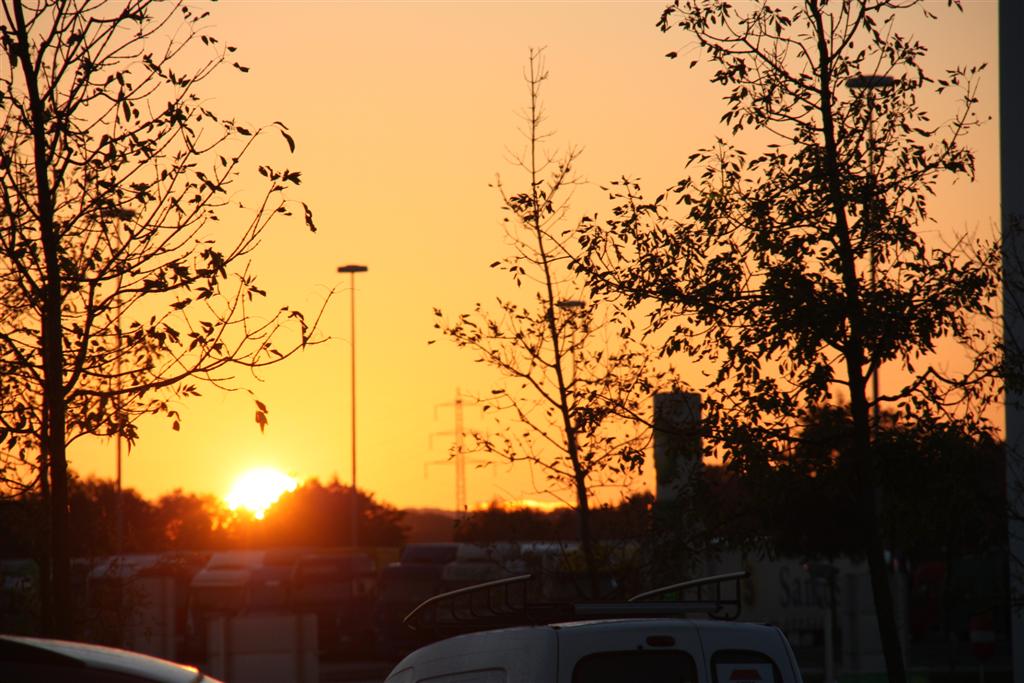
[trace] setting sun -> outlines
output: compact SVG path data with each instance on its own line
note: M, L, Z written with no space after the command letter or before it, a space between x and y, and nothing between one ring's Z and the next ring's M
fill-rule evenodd
M251 512L256 519L263 519L265 511L278 500L284 493L293 491L297 486L296 480L280 471L272 468L260 468L247 471L238 478L225 498L225 502L232 511L242 508Z

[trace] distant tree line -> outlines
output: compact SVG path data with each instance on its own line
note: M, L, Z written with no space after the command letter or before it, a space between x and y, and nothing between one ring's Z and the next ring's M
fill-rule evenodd
M146 553L176 550L211 550L256 547L304 546L344 546L349 544L348 510L352 500L352 490L336 481L326 484L311 479L283 497L266 512L263 520L256 520L247 510L231 511L215 496L174 491L150 502L133 489L122 490L123 548L124 553ZM71 538L71 556L76 557L93 557L115 554L117 549L116 528L117 493L114 481L72 477L69 498ZM36 493L29 492L15 498L0 500L0 527L6 530L0 540L0 557L35 557L45 549L39 516L43 504ZM359 491L361 516L359 533L362 544L374 546L398 546L405 542L404 513L390 505L375 501L371 495Z
M845 556L863 559L863 540L856 536L858 472L850 447L850 413L842 407L825 407L815 413L791 451L770 457L771 465L757 468L738 460L702 467L694 477L685 515L678 523L687 525L688 550L693 556L737 549L813 560ZM885 413L879 439L884 471L880 490L882 530L886 546L899 556L913 561L942 560L1005 546L1004 444L986 435L977 436L946 425L901 423ZM262 521L243 511L231 512L217 497L175 491L150 502L133 489L123 490L124 550L129 553L287 546L344 546L349 544L348 508L352 500L351 489L338 483L309 480L268 509ZM362 545L399 547L408 541L459 541L483 544L520 541L579 542L579 527L574 510L511 509L496 502L459 518L427 510L401 510L360 491L360 537ZM106 556L115 552L116 486L109 480L72 478L70 492L72 556ZM650 535L657 503L653 494L644 491L592 509L594 541L638 540ZM41 502L33 493L0 502L0 557L32 557L44 550L39 531Z
M576 510L565 508L549 511L527 508L510 509L495 501L488 508L473 511L457 523L454 529L453 539L457 541L485 544L507 541L541 541L568 542L581 540ZM655 497L649 492L632 494L616 504L595 505L591 511L593 525L592 532L594 541L612 541L643 538L648 531L650 513Z
M694 476L679 524L688 526L689 551L695 555L738 549L813 560L844 556L863 560L863 540L855 535L860 477L851 445L851 418L845 406L825 406L814 412L790 450L775 452L760 468L739 460L704 465ZM944 423L898 422L893 414L883 413L878 441L882 463L879 498L884 546L900 556L917 561L939 560L1005 546L1005 444L986 433L975 434ZM497 504L471 513L455 526L454 540L482 543L505 541L578 539L578 526L570 509L544 512L530 509L509 510ZM657 503L653 494L646 492L631 496L618 503L593 508L595 540L640 539L650 534Z
M675 523L683 527L684 551L694 557L736 550L810 560L832 559L842 556L864 561L864 539L858 535L860 473L851 443L853 429L848 407L824 406L812 413L791 447L754 460L736 459L701 467L693 477ZM943 560L1005 547L1005 444L986 433L978 434L947 423L897 421L895 414L883 413L878 439L881 471L879 496L883 543L893 556L914 562ZM572 511L507 510L495 505L472 513L456 527L454 539L482 543L531 540L571 541L579 538ZM658 502L652 494L644 493L593 510L595 540L640 539L650 535Z

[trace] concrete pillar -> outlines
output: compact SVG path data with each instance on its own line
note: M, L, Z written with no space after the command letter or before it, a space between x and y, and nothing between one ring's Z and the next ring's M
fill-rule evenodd
M690 487L701 462L702 445L699 433L701 418L701 402L699 394L672 392L654 395L654 460L657 482L650 543L647 552L647 583L652 587L675 583L701 573L699 567L703 560L700 554L700 532L688 511L691 507Z
M701 461L702 443L699 432L701 419L701 398L697 393L677 392L654 394L654 455L657 481L656 498L657 503L677 502Z

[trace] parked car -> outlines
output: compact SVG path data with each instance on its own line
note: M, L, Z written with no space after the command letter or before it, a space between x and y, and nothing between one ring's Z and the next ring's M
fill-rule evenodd
M189 584L193 576L209 559L209 554L171 551L159 554L113 556L95 563L85 578L85 602L84 621L81 632L86 640L93 643L125 648L153 656L176 660L185 655Z
M195 668L178 664L162 659L125 650L77 642L0 634L0 676L5 683L150 683L219 683L217 679L204 674Z
M373 558L364 553L349 551L324 551L306 554L296 562L293 574L292 606L300 613L313 613L317 616L319 650L326 654L365 654L372 648L374 636L372 620L367 617L372 614L375 601L377 569Z
M402 550L399 561L383 568L380 573L375 612L376 637L378 654L390 659L398 659L425 642L421 637L404 626L402 620L408 613L425 600L440 593L507 576L507 572L484 547L463 543L415 543L408 545Z

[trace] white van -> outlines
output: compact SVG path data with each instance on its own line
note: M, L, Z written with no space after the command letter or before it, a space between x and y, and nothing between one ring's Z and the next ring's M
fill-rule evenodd
M803 683L793 652L781 629L773 626L679 616L649 616L673 611L699 611L714 612L721 606L735 603L721 599L720 593L709 608L708 600L643 603L639 602L598 605L581 605L578 614L595 618L479 631L451 637L420 648L401 660L386 679L388 683ZM742 574L733 574L676 585L675 589L736 579ZM508 605L498 605L494 613L500 617L509 617ZM468 589L438 597L465 597ZM471 609L475 619L481 616L478 608ZM599 619L601 613L617 615ZM503 582L491 582L490 588Z

